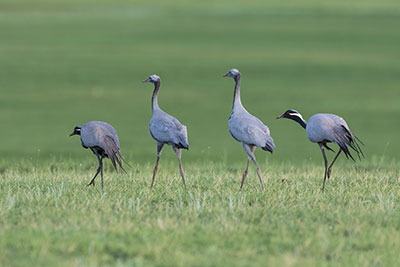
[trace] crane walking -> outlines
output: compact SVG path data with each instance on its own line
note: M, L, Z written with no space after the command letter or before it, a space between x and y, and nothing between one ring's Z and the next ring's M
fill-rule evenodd
M360 160L362 155L364 157L363 153L358 142L362 143L350 130L345 120L337 115L320 113L311 116L308 122L305 121L300 113L293 109L289 109L281 115L277 117L277 119L284 118L292 119L301 125L306 131L307 136L311 142L318 143L324 159L325 171L322 189L324 191L326 180L326 178L330 179L332 167L338 157L341 153L343 151L346 157L351 158L354 162L354 159L350 152L348 147L352 148L357 154ZM329 166L328 168L328 161L325 152L325 148L334 152L326 143L335 143L339 146L339 150Z
M240 95L240 89L241 73L236 69L232 69L223 77L230 77L234 79L235 83L233 102L232 112L229 118L229 131L234 139L243 144L244 149L248 155L248 159L246 168L243 174L240 190L242 189L245 179L248 173L248 168L251 159L253 161L256 167L262 190L265 192L261 171L256 161L254 153L256 147L260 147L264 150L272 153L275 148L275 146L268 127L262 123L259 119L249 113L242 105Z
M116 130L109 124L104 122L98 121L91 121L82 126L76 126L73 131L69 136L80 135L81 139L81 144L85 149L89 148L96 156L99 162L99 166L97 170L95 175L88 185L94 185L94 181L98 174L101 173L101 184L103 189L103 158L108 157L111 161L116 171L117 171L117 163L121 169L126 172L122 165L122 160L126 162L123 158L120 152L120 146L118 136Z
M187 130L186 126L182 124L174 117L161 110L158 104L158 92L160 87L161 81L160 77L154 74L150 76L141 82L149 82L154 84L154 89L152 97L152 111L153 115L149 125L150 133L153 139L157 140L157 158L155 167L153 173L151 188L153 187L158 169L159 161L162 149L165 144L171 145L171 146L177 157L179 162L179 168L180 174L182 178L185 189L186 186L185 178L181 160L181 149L189 149L187 134Z

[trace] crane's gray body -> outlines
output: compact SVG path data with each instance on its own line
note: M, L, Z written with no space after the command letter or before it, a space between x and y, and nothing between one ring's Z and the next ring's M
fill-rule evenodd
M157 106L153 108L153 115L150 121L149 127L151 135L157 142L174 146L178 148L188 148L187 127L179 122L176 118L170 115L163 111Z
M229 127L229 131L235 140L250 145L254 145L263 148L268 147L271 152L275 149L275 145L271 136L269 128L265 125L256 117L252 115L239 103L233 107L231 116L228 121Z
M100 121L91 121L80 127L81 126L76 126L70 136L76 135L80 135L81 143L85 149L89 148L96 156L99 162L99 166L94 177L88 185L94 185L94 181L98 174L101 173L101 183L103 189L103 158L108 157L111 161L116 171L117 169L117 163L121 169L125 171L122 165L122 160L124 160L120 152L120 146L118 136L116 131L110 124Z
M337 144L342 147L350 143L353 136L345 120L337 115L324 113L319 113L310 117L307 123L306 128L306 132L307 136L311 142L318 143L332 142Z
M119 150L120 148L119 139L116 131L113 126L107 123L100 121L90 121L81 127L81 142L83 147L87 148L98 147L106 151L107 144L111 138Z

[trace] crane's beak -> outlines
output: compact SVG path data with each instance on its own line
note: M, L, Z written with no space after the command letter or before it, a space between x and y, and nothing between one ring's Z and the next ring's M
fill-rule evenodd
M147 82L147 78L146 80L142 80L142 84L143 83Z
M283 115L279 115L281 116L277 116L276 119L280 119L283 118Z
M72 133L68 135L71 136L72 136L76 133L72 132Z
M227 77L228 75L228 73L227 73L223 75L223 77Z

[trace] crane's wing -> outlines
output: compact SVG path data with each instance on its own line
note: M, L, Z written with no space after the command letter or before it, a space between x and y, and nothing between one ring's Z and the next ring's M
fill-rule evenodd
M165 116L162 118L153 118L150 122L149 129L150 127L150 132L153 138L159 142L170 143L174 144L178 148L183 148L188 149L189 145L188 146L187 131L187 127L182 124L175 118L171 116Z
M175 145L176 143L177 148L180 148L189 149L188 139L187 134L187 128L185 125L179 124L181 125L177 126L175 135L176 139Z
M360 160L362 155L364 158L364 155L358 142L363 143L352 133L344 119L338 116L337 116L333 118L335 122L334 127L333 125L332 130L330 133L331 141L332 141L338 144L341 149L342 149L346 156L347 157L349 157L354 160L347 146L348 146L354 150L357 154Z
M114 127L107 123L103 122L102 121L103 127L103 131L108 135L112 137L116 144L118 148L120 148L119 139L116 131Z
M262 124L265 127L253 126L249 126L247 129L249 136L253 141L254 139L254 144L260 147L264 150L268 151L272 153L275 148L275 145L271 136L270 136L268 127Z
M229 121L229 130L231 134L237 141L242 142L248 144L255 145L264 149L271 152L275 149L275 145L272 138L271 139L269 128L265 125L257 118L249 114L246 116L236 117L232 117Z
M102 138L106 135L107 135L111 136L115 142L118 148L120 147L119 142L118 136L116 131L110 124L100 121L90 121L83 126L81 130L81 138L82 144L86 146L87 147L93 147L95 146L102 147L102 142L104 138Z
M104 122L94 121L86 123L82 128L81 131L81 143L87 147L98 147L104 150L105 154L109 157L115 169L117 170L116 162L122 170L126 172L122 166L122 161L124 161L129 165L124 159L121 154L120 151L118 136L115 129L110 125Z

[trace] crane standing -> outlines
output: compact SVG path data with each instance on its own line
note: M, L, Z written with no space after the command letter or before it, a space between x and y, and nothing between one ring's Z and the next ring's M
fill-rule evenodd
M292 119L301 125L306 131L307 136L311 142L318 143L323 155L325 167L324 181L323 182L322 191L324 191L327 176L330 179L332 167L338 157L341 153L343 151L347 158L354 159L349 150L348 146L354 150L357 154L359 159L364 155L357 141L363 144L350 130L345 120L337 115L321 113L311 116L307 124L299 112L293 109L289 109L281 115L277 117L277 119L284 118ZM325 152L325 148L329 150L334 151L326 144L331 142L336 143L339 147L339 151L332 161L328 168L328 161Z
M95 175L88 185L94 185L94 181L98 174L101 173L101 184L103 189L103 163L102 161L104 157L108 157L111 161L116 171L117 171L117 163L121 169L125 171L122 165L122 160L125 161L122 156L120 152L120 146L118 136L116 130L109 124L104 122L98 121L91 121L82 126L76 126L73 131L69 136L80 135L81 139L81 144L85 149L90 148L93 153L97 156L99 162L99 166L97 170Z
M179 168L180 174L182 178L185 189L186 185L181 159L181 149L189 149L187 134L187 128L182 124L174 117L161 110L158 104L158 92L160 87L161 81L160 77L154 74L150 76L141 82L149 82L154 84L154 89L152 97L152 109L153 115L149 125L150 133L153 138L157 141L157 158L155 167L153 173L151 188L153 187L155 179L158 169L159 161L162 149L165 144L171 145L171 146L177 157L179 162Z
M229 130L233 138L238 141L243 143L244 149L248 155L247 166L243 174L240 190L242 189L245 179L248 173L248 168L251 159L253 161L256 167L262 190L265 191L263 183L261 171L256 161L254 151L256 147L260 147L264 150L272 153L275 148L275 146L268 127L262 123L259 119L249 113L242 105L240 97L240 87L241 73L236 69L232 69L223 77L230 77L234 79L235 83L233 103L232 112L229 118Z

